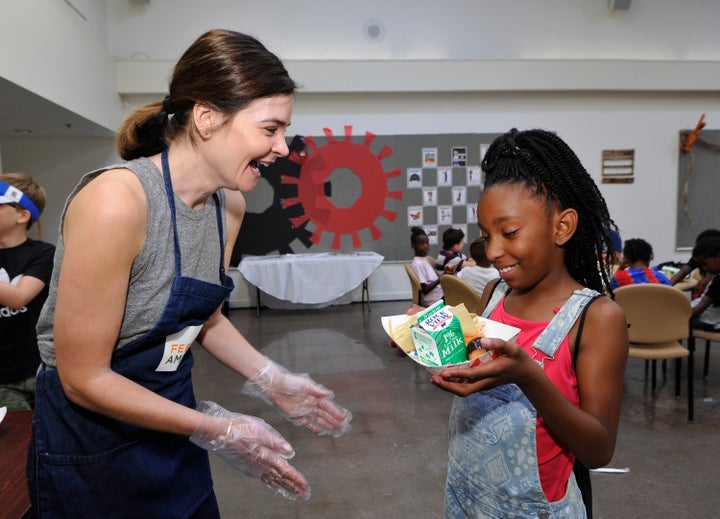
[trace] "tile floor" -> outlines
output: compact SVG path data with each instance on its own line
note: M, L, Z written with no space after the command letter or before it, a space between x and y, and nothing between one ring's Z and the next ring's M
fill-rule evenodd
M198 348L194 377L197 398L215 400L226 408L263 417L292 443L297 451L293 464L307 476L313 490L309 501L293 503L271 493L260 483L238 473L220 459L211 456L217 494L223 518L341 518L424 519L441 518L447 444L446 433L451 396L429 384L429 373L407 360L394 356L380 323L380 316L404 313L409 301L390 302L357 303L318 310L265 310L258 319L254 309L231 309L230 318L257 348L292 371L311 373L314 379L335 391L337 401L353 412L352 430L342 438L317 437L282 420L270 406L240 394L243 380ZM685 386L678 400L673 395L673 379L659 379L654 397L644 381L643 361L630 359L626 375L624 402L616 453L609 467L631 469L627 474L593 473L594 519L660 518L689 519L720 517L720 344L712 345L709 378L702 379L703 342L696 356L695 421L688 425Z

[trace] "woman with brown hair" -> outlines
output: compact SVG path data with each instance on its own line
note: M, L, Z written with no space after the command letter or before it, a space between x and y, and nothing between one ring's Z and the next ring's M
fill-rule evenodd
M242 193L252 190L260 177L259 166L289 153L284 134L290 123L295 85L280 60L253 37L216 29L203 35L189 47L175 66L166 99L138 109L120 128L117 138L118 154L127 162L88 173L71 194L65 207L50 294L37 327L43 367L38 376L38 397L28 469L29 486L34 509L39 517L218 517L207 451L211 450L248 475L259 478L272 489L291 499L307 499L310 491L307 481L287 460L294 454L291 445L263 420L225 410L214 402L195 402L190 373L194 361L190 346L196 341L223 363L249 379L244 390L273 404L284 417L319 434L340 435L349 429L350 414L334 403L332 393L305 375L294 375L257 352L221 312L221 306L234 286L225 271L246 206Z

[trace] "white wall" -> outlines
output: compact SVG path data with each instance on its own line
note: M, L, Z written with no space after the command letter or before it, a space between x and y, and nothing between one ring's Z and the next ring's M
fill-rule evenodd
M45 188L47 195L47 203L40 220L40 227L42 231L41 239L53 243L57 242L60 215L66 199L83 174L104 165L116 162L113 139L19 139L2 141L2 172L21 172L31 175ZM34 226L30 233L31 237L37 238L38 226Z
M717 26L720 15L720 3L713 0L632 0L630 10L608 13L608 0L316 0L301 2L294 0L202 0L152 0L144 7L127 0L109 0L107 5L109 40L112 52L123 59L131 59L134 53L144 54L151 61L176 60L192 40L208 29L218 27L229 28L255 35L286 60L483 60L508 59L717 60L720 55L720 36ZM370 22L384 27L384 37L378 40L368 39L366 29Z
M115 85L115 60L106 47L97 37L97 32L103 29L97 23L98 10L104 17L105 11L96 7L87 11L94 17L88 22L62 0L1 0L0 5L0 77L107 128L116 129L122 119L122 104Z
M720 32L716 27L720 14L720 3L697 0L633 0L628 12L607 13L607 1L527 0L370 1L319 0L304 4L284 0L262 3L239 0L208 0L201 5L190 0L153 0L143 7L124 0L107 0L108 49L119 58L117 84L127 114L134 106L163 97L173 62L195 37L212 27L226 27L255 34L286 61L295 78L306 86L298 96L290 134L317 135L327 126L337 134L349 123L358 133L397 134L499 132L512 128L542 127L558 132L574 149L598 183L602 150L632 148L636 153L635 184L599 184L624 238L643 237L653 244L657 261L686 259L687 251L675 251L679 130L693 128L701 114L706 114L707 129L720 127ZM29 170L51 185L53 193L62 200L81 173L112 160L112 145L105 142L14 143L1 143L4 170ZM369 279L372 299L411 298L406 278L399 264L386 264ZM254 305L254 294L241 282L233 296L236 305ZM379 41L370 41L364 32L369 22L381 24L386 33ZM58 209L54 200L48 221Z

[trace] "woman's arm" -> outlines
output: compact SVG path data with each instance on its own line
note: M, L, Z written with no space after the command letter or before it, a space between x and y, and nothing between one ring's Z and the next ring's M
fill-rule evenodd
M296 425L303 425L308 429L318 434L343 435L350 427L351 413L334 403L333 393L315 382L306 374L297 375L276 364L255 349L222 313L219 307L202 329L198 341L215 357L228 367L247 377L248 381L243 388L243 392L260 398L272 405L287 419ZM240 192L227 192L226 206L227 210L228 238L226 245L226 264L229 269L229 258L244 215L245 201Z
M147 221L146 197L138 179L127 170L113 170L104 173L84 187L71 202L64 219L62 229L65 251L60 273L54 327L57 368L64 392L71 401L88 409L135 425L168 432L190 435L196 430L202 418L201 414L164 398L111 370L111 359L118 337L126 301L131 265L143 246Z
M261 370L265 363L265 357L256 350L221 312L220 306L206 323L198 337L198 342L202 344L210 353L224 364L244 376L249 377ZM230 260L246 209L246 202L241 192L224 189L227 229L227 236L224 255L226 271L230 269Z

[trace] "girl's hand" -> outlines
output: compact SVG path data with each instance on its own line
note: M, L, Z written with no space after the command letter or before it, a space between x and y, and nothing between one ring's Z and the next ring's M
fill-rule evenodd
M494 352L495 358L487 363L474 363L467 367L456 367L448 368L431 378L431 382L442 389L460 396L466 396L475 392L488 389L505 384L514 383L522 386L522 382L531 374L533 369L537 369L537 364L529 357L525 351L514 342L497 339L483 338L481 341L482 347L489 351Z

